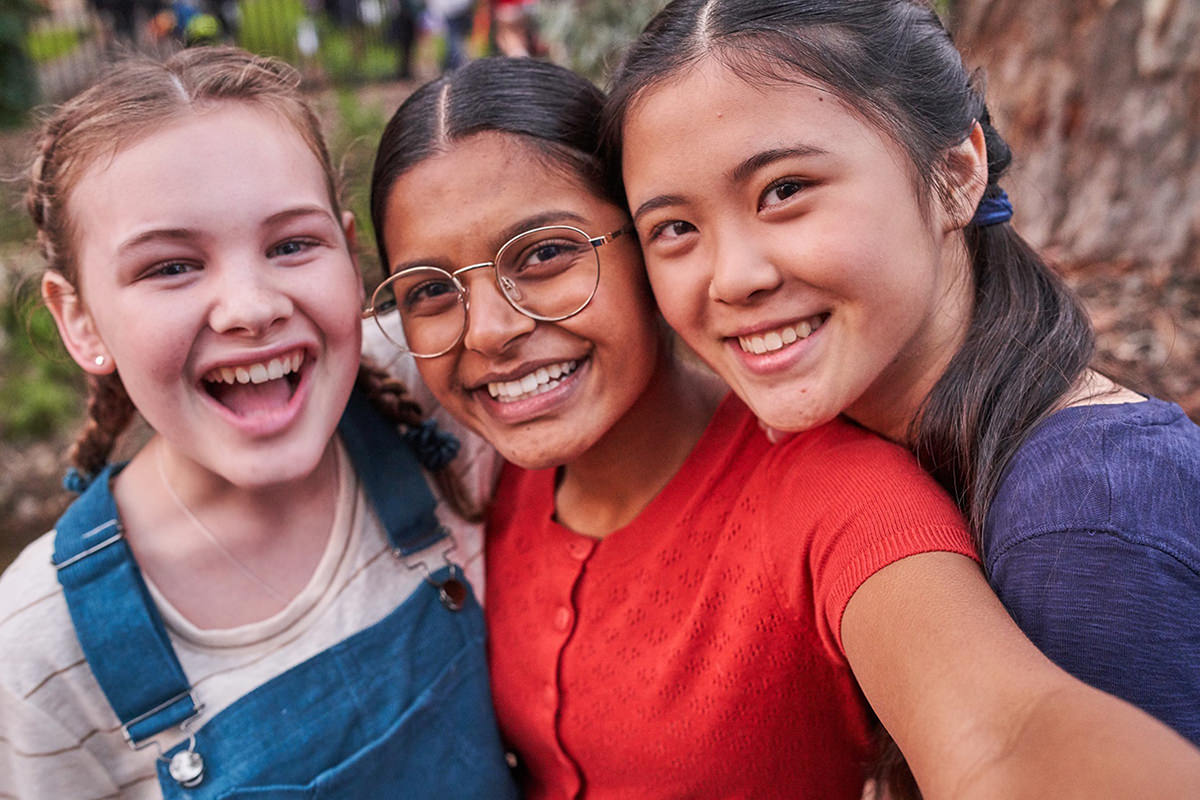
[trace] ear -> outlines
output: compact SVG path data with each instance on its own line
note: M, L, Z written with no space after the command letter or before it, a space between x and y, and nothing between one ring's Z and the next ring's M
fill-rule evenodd
M43 299L54 319L64 345L74 361L85 371L94 375L111 374L116 368L112 357L97 331L95 323L74 287L59 272L47 271L42 278L41 289Z
M365 301L365 287L362 286L361 271L358 258L358 247L356 227L356 221L353 212L347 210L342 212L342 228L350 256L355 269L360 273L360 301Z
M356 221L353 212L347 210L342 212L341 218L342 228L346 241L346 243L356 268L358 267L357 252L357 244Z
M945 168L949 202L950 207L946 209L945 232L949 233L966 227L970 222L987 186L988 166L985 138L981 125L975 121L967 137L946 154Z

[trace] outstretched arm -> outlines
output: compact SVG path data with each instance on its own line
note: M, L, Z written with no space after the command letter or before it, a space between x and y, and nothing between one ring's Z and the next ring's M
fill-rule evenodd
M880 570L862 584L846 606L841 629L844 650L863 691L905 755L926 798L1093 798L1200 797L1200 752L1166 726L1130 704L1087 686L1055 666L1022 635L988 586L978 566L965 556L941 552L910 556Z

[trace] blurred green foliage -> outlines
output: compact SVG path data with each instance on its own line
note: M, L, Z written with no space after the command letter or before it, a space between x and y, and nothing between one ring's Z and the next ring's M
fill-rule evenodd
M72 53L86 36L86 32L73 27L53 27L33 31L29 33L27 40L28 53L35 63L43 63Z
M552 44L552 55L555 60L588 77L595 82L602 83L625 47L642 29L652 16L666 5L667 0L589 0L585 3L574 0L541 0L537 8L538 25L543 38Z
M360 270L369 292L382 278L378 261L375 236L370 217L370 182L375 150L390 114L381 105L363 102L356 92L341 88L336 94L337 111L336 124L327 133L334 158L340 157L344 206L355 215Z
M37 94L35 73L26 44L27 35L32 19L45 10L34 0L4 0L0 7L0 125L8 126L20 123L25 114L37 101Z
M241 0L238 5L240 18L237 43L242 47L257 53L276 56L294 62L299 59L298 36L299 25L308 14L303 0Z
M36 439L49 438L78 419L82 411L83 374L69 358L62 347L50 314L38 301L34 280L13 281L4 293L4 302L0 304L0 372L5 377L0 384L0 437L6 442L19 444Z

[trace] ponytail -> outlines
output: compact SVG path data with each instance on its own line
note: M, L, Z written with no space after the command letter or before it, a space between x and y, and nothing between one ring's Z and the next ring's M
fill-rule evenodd
M1094 351L1094 335L1086 312L1064 282L1006 221L999 224L967 226L964 233L972 268L975 294L972 317L963 343L925 401L910 429L909 439L920 463L950 491L964 512L980 547L987 513L1009 461L1037 423L1053 412L1085 373ZM1003 194L998 183L1011 162L1011 149L991 125L986 111L980 116L988 152L988 183L982 204Z

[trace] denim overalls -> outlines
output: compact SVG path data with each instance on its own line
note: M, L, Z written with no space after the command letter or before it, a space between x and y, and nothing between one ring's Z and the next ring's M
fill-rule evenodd
M86 660L118 717L129 746L147 745L150 736L178 725L190 737L158 758L158 780L166 800L181 798L340 798L348 800L408 797L517 798L498 734L487 679L482 613L459 568L451 563L436 570L387 617L252 690L193 732L186 726L201 702L192 691L122 533L108 481L118 468L108 467L98 476L58 522L54 561ZM339 426L342 439L397 555L413 563L442 558L447 533L434 516L434 501L410 446L356 393Z

